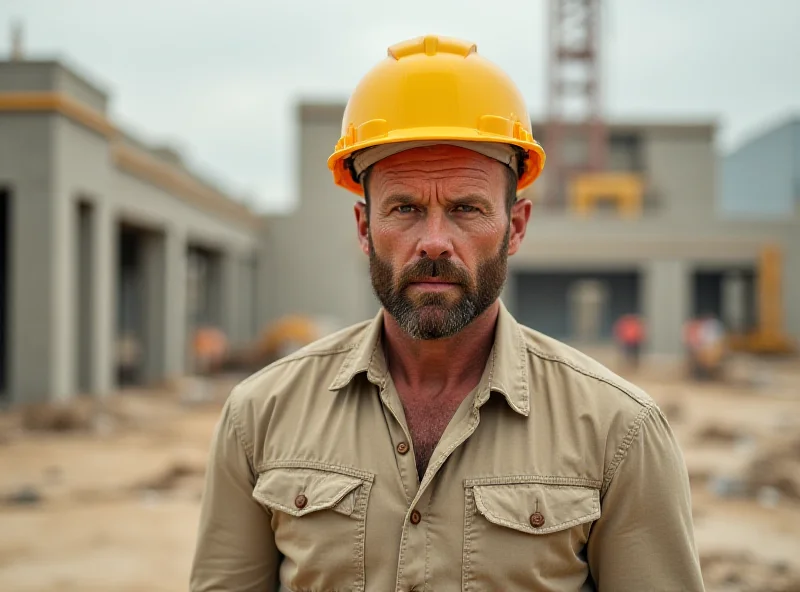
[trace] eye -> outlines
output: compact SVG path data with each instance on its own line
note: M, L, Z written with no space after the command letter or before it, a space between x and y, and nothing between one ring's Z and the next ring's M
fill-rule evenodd
M462 204L455 207L453 211L460 213L474 213L479 211L478 207Z
M395 208L397 212L404 214L412 213L416 210L415 206L409 205L405 204L407 205L402 205L398 206Z

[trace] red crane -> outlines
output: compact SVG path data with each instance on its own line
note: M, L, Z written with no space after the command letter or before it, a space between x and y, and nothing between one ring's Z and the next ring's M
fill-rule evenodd
M549 29L548 115L543 142L547 155L547 178L544 204L558 209L565 204L567 183L574 173L599 172L605 169L607 156L607 134L602 113L601 90L600 34L601 0L549 0Z

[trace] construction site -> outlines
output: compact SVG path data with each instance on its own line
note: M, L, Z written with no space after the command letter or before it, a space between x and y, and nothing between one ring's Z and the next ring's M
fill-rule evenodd
M350 196L333 184L326 160L340 137L345 101L299 100L296 105L297 192L294 212L261 216L187 166L177 150L140 141L108 116L109 93L61 61L30 61L16 45L0 66L0 588L10 591L171 591L187 589L210 439L225 400L237 382L270 363L338 329L371 317L380 309L370 284L369 261L357 247ZM583 350L649 393L665 413L683 449L691 481L696 538L708 592L799 592L800 584L800 113L722 154L716 120L610 120L604 115L600 0L550 0L549 9L547 116L533 121L534 136L548 153L543 176L521 196L533 201L533 215L520 251L511 258L502 300L521 323ZM623 321L636 323L636 356L630 356Z

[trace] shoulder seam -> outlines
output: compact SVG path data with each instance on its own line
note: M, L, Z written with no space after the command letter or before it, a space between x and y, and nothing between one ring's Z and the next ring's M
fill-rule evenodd
M292 354L284 358L280 359L265 367L243 380L239 385L243 386L270 370L291 362L302 360L311 357L321 357L350 352L357 347L357 344L349 344L349 345L327 350L313 350L300 353Z
M544 360L564 364L577 372L586 376L602 382L622 392L641 405L646 408L652 405L652 403L621 385L610 379L580 367L568 359L543 352L526 343L526 348L528 352Z
M655 403L651 403L640 411L622 441L604 474L600 495L604 496L612 480L616 473L619 466L626 456L634 440L638 435L645 420L651 416L654 410L658 409Z

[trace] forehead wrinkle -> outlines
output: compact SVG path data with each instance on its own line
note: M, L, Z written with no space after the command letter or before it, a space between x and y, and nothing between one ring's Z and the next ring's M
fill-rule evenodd
M374 176L373 181L380 192L388 192L392 190L401 192L418 191L420 186L435 183L437 192L442 192L446 189L448 193L464 190L468 187L473 193L477 186L491 191L492 179L491 171L457 168L432 173L429 171L409 168L402 171L394 170L388 170Z
M425 178L443 179L463 177L479 177L487 180L491 177L491 173L483 167L472 167L462 165L445 168L438 168L433 170L425 168L408 167L398 166L385 169L387 170L378 169L379 175L391 178L412 175L419 175L424 178L419 180L425 180Z

